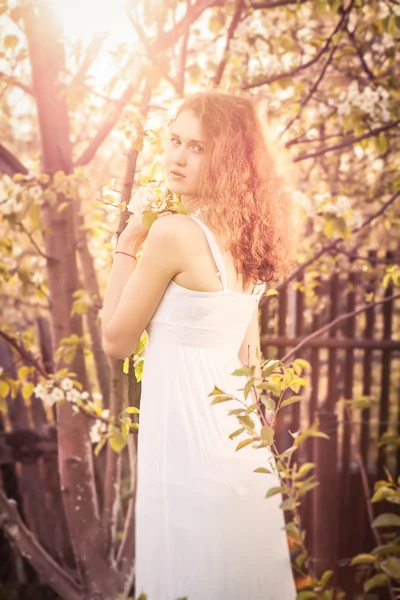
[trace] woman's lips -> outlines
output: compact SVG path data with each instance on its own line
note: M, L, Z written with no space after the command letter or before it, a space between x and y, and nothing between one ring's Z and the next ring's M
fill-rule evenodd
M175 179L182 179L186 177L182 174L176 171L171 171L170 174L171 177Z

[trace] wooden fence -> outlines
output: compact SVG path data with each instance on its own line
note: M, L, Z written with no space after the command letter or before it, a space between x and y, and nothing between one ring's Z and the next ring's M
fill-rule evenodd
M385 302L375 306L372 298L375 291L382 288L381 280L374 279L372 267L378 262L391 264L395 257L390 253L381 258L372 250L366 260L352 262L350 274L337 271L325 280L318 279L313 295L307 290L310 280L299 279L295 290L289 285L281 289L279 296L263 299L261 307L261 347L264 358L282 358L302 344L289 359L302 358L310 362L309 385L303 391L304 401L286 407L277 424L277 445L280 452L294 443L290 433L309 426L318 418L320 422L319 429L330 436L330 440L318 439L304 443L296 460L316 463L316 478L321 485L305 496L302 508L303 523L307 531L307 545L319 573L330 567L335 571L336 582L343 587L351 599L351 589L355 587L354 568L348 568L349 559L358 553L371 551L375 544L367 514L366 482L372 493L374 481L384 476L384 466L388 467L392 474L400 473L400 446L378 447L378 440L386 432L400 436L400 338L400 300L391 298L394 294L392 283L385 289L384 296ZM360 400L364 397L373 399L372 407L361 411L346 410L338 400ZM325 331L316 337L315 332L325 327ZM339 321L333 328L328 325L335 320ZM369 307L355 315L361 306ZM375 506L375 515L383 510ZM363 465L366 477L363 484ZM396 512L392 504L388 510ZM381 598L387 597L382 590Z
M311 335L345 313L352 313L367 302L380 284L356 260L349 276L336 272L328 279L319 278L313 296L308 291L314 285L306 274L306 280L299 279L295 290L290 286L283 287L278 296L265 298L261 303L261 345L264 358L282 358L302 342L302 346L292 357L306 358L310 363L309 384L303 391L304 401L285 408L277 424L277 445L281 451L293 443L290 433L310 425L318 416L321 430L329 434L330 440L318 439L304 443L296 460L316 462L316 478L321 482L320 486L303 498L302 515L307 534L306 542L318 570L333 568L337 583L346 589L350 599L352 588L356 589L355 570L347 568L349 558L360 552L368 552L374 545L366 510L365 491L362 485L358 455L365 466L369 486L383 474L383 466L387 465L393 473L400 472L400 448L378 449L377 440L386 430L400 435L399 416L398 412L400 343L398 336L400 330L399 305L393 299L374 307L372 302L366 310L343 320L316 337ZM38 398L33 397L28 407L19 394L15 400L8 400L8 413L6 423L0 412L0 482L10 498L14 498L25 522L52 556L67 569L75 569L59 487L55 414L49 417ZM51 599L58 598L47 587L40 587L40 582L29 566L8 543L2 535L0 530L0 598L27 600L31 598ZM364 396L376 399L371 408L350 416L337 404L341 398L356 399ZM48 324L42 319L37 322L43 362L48 372L52 371ZM0 343L0 363L13 378L13 358L6 343ZM381 258L371 251L365 265L374 264L377 260L391 262L391 255ZM22 591L16 596L13 592L17 581ZM390 285L385 292L386 299L394 293ZM101 471L101 454L95 465Z

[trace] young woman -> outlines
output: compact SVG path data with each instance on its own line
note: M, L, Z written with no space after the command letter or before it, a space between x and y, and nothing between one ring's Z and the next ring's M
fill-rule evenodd
M149 336L143 373L138 444L138 474L136 508L136 596L145 593L150 600L292 600L296 597L279 494L265 500L266 490L279 484L276 473L263 476L252 471L267 464L271 455L266 448L257 451L250 445L235 453L239 438L229 439L229 435L240 426L235 416L228 416L228 411L242 406L236 401L211 405L214 386L241 399L247 378L231 375L243 364L260 366L255 353L259 347L258 304L268 282L280 275L288 247L284 202L256 112L250 100L237 95L218 92L204 92L186 98L171 126L165 153L165 168L169 190L180 195L190 213L157 220L151 227L138 264L133 257L146 235L139 216L131 221L119 239L103 308L103 338L105 351L112 357L124 358L134 351L145 328ZM208 210L196 217L191 213L207 204Z

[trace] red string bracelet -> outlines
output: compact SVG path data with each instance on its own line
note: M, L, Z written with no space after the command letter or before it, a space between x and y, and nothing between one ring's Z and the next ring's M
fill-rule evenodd
M134 255L121 251L115 251L115 254L121 254L134 258L136 261L136 257Z

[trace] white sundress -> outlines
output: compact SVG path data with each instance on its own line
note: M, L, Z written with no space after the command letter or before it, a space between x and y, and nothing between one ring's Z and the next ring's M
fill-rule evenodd
M283 516L280 495L265 499L267 489L280 484L276 474L253 473L258 466L269 466L268 459L272 456L267 448L255 449L249 445L235 453L236 446L245 436L229 439L229 435L241 426L236 417L227 415L229 410L242 407L236 400L211 406L213 386L244 400L242 390L248 378L230 374L241 366L238 353L250 320L266 285L256 285L257 293L252 295L227 289L225 266L216 240L211 230L199 219L191 215L205 233L221 278L223 290L216 292L204 292L187 289L171 281L147 329L149 338L145 353L139 418L136 513L135 599L144 594L151 600L294 600L296 595Z

